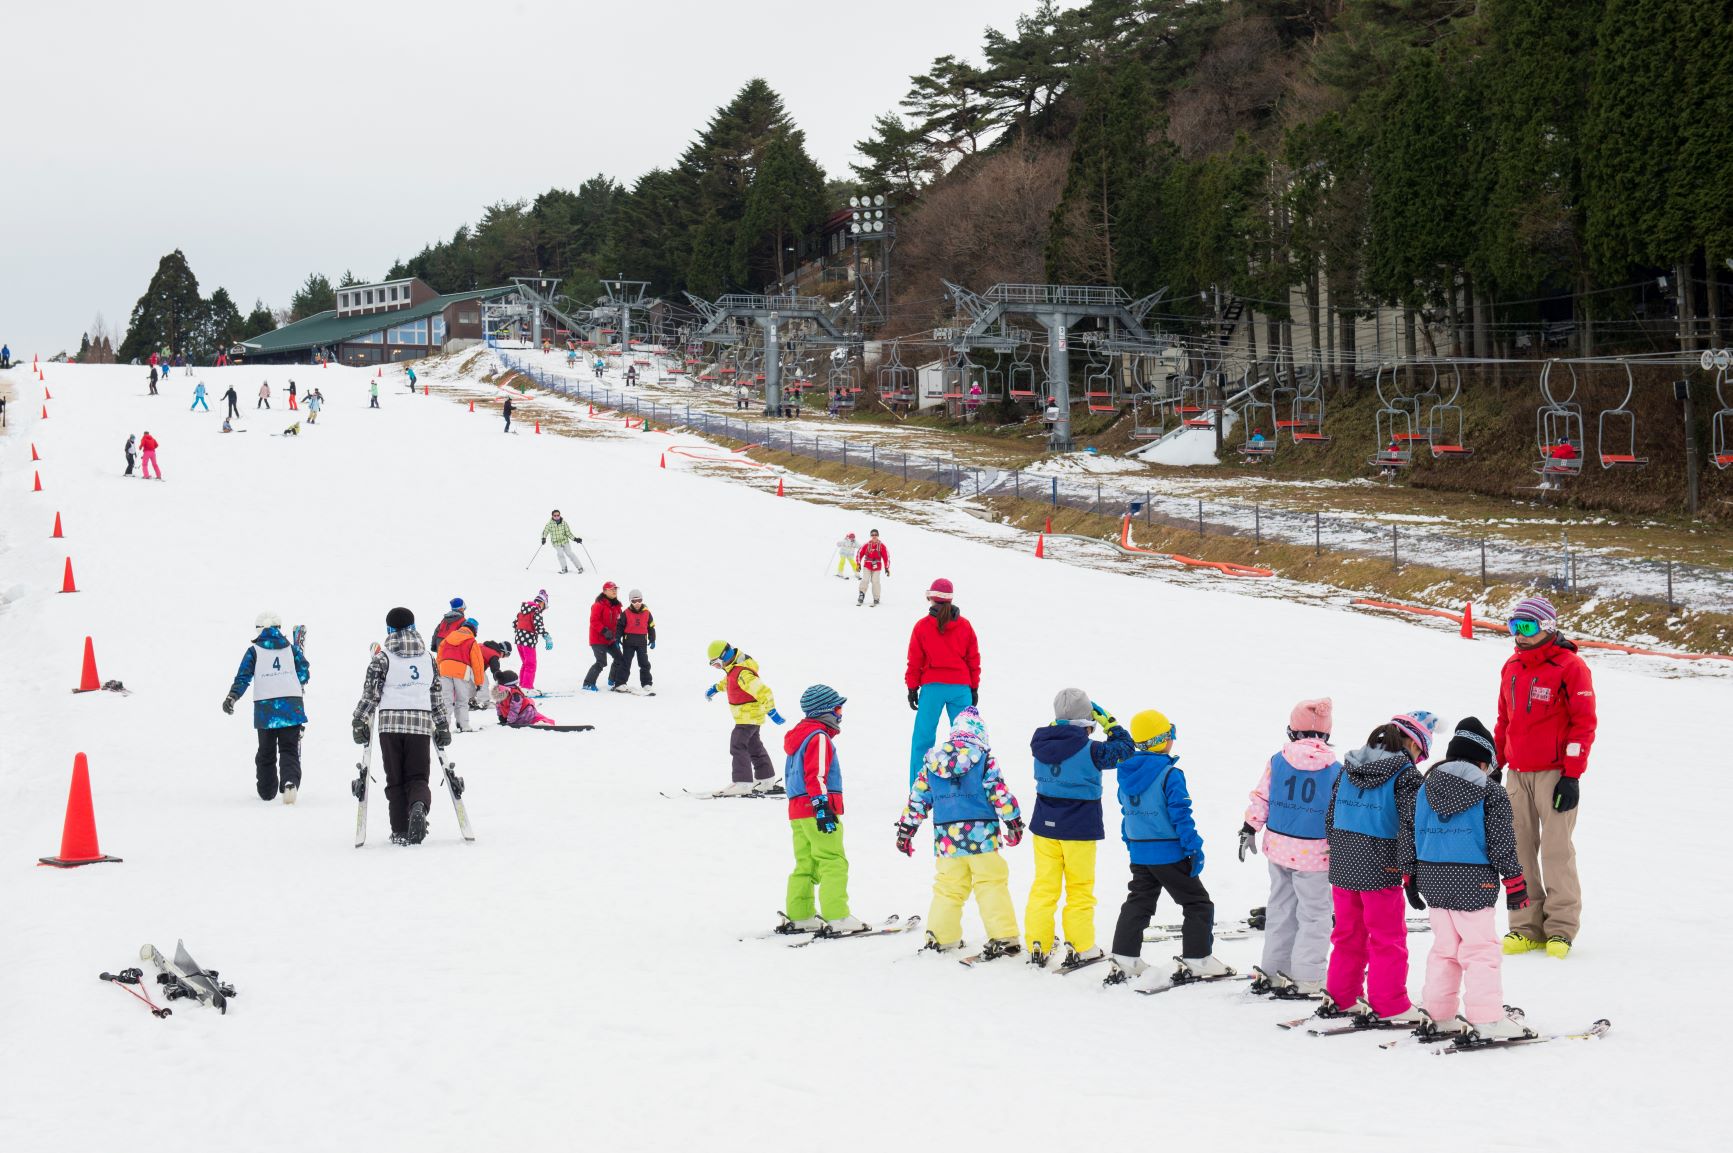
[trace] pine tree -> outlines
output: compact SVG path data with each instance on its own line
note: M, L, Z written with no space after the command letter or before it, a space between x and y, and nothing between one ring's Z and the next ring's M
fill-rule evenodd
M263 304L262 299L256 299L255 304L242 324L241 339L248 340L272 331L276 328L275 318L272 310Z
M336 309L336 293L328 278L321 274L310 274L302 287L293 294L290 306L291 320L298 321L325 311Z
M199 294L198 283L181 251L177 249L162 258L144 294L135 305L129 320L127 335L118 354L121 360L142 359L166 346L173 353L184 352L189 338L206 313L206 306Z
M872 135L854 145L867 163L863 165L850 164L850 168L861 182L862 190L870 194L883 194L894 206L903 207L913 202L937 173L937 166L923 148L921 134L893 113L887 113L875 118Z
M779 283L786 275L788 250L807 238L822 223L825 212L823 172L804 150L802 134L794 128L778 132L765 147L748 192L737 235L737 265L746 265L749 275L757 271L772 272ZM762 258L767 240L772 254L768 262Z

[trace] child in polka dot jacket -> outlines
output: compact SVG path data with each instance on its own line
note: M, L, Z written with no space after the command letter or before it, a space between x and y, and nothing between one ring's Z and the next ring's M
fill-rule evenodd
M1517 853L1510 801L1501 784L1488 776L1496 758L1493 736L1477 718L1467 717L1457 725L1443 760L1429 769L1415 802L1412 835L1403 839L1408 902L1417 909L1429 906L1433 935L1422 1002L1428 1020L1420 1027L1426 1032L1457 1033L1468 1030L1485 1039L1527 1036L1528 1030L1504 1013L1500 971L1502 956L1495 911L1501 885L1507 909L1513 912L1529 904ZM1459 992L1464 1012L1457 1015Z
M1335 922L1320 1016L1369 1015L1395 1025L1418 1025L1423 1019L1407 993L1408 958L1403 898L1403 838L1412 838L1415 799L1423 781L1415 763L1426 758L1437 719L1430 713L1417 711L1398 715L1371 733L1364 747L1348 752L1334 786L1325 820L1330 853L1329 873Z

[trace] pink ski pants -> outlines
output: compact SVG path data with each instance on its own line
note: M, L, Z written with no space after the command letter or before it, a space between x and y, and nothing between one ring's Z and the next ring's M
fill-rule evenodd
M1365 892L1338 888L1332 890L1335 920L1331 936L1332 949L1326 981L1326 990L1339 1007L1348 1008L1364 993L1373 1011L1381 1017L1403 1013L1412 1006L1406 987L1408 967L1404 891L1399 887Z

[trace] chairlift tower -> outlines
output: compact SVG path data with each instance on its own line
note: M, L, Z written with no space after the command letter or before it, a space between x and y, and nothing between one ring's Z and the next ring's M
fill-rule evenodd
M557 290L561 278L542 276L539 271L535 277L512 277L522 296L533 304L538 305L555 302L558 298ZM542 342L542 307L534 307L531 318L532 334L531 339L532 347L539 348Z
M889 304L890 256L896 240L895 224L885 197L880 195L851 197L849 201L851 216L849 233L854 255L854 284L853 333L857 340L863 339L867 327L880 328L886 323ZM878 246L863 255L863 248L869 245Z
M737 344L741 338L733 323L738 320L756 323L761 329L764 347L765 415L778 415L782 404L781 383L782 352L781 335L784 325L797 321L810 321L837 343L847 343L847 337L833 323L826 302L817 297L728 294L711 303L688 292L687 297L705 320L703 326L693 334L694 339L715 344Z
M1069 340L1071 325L1086 319L1096 319L1104 323L1108 335L1094 346L1105 351L1142 354L1158 353L1167 347L1166 339L1149 333L1142 323L1150 310L1165 294L1166 288L1134 301L1126 291L1115 286L997 284L981 295L948 281L941 281L955 299L959 313L968 315L972 321L955 335L952 347L964 350L979 343L991 344L990 332L1010 315L1033 317L1048 333L1049 388L1058 401L1058 413L1049 438L1049 452L1067 452L1073 449L1070 414Z
M647 311L654 302L648 295L649 282L617 278L601 282L607 297L601 307L613 310L617 314L622 357L629 356L630 350L631 317L634 310Z

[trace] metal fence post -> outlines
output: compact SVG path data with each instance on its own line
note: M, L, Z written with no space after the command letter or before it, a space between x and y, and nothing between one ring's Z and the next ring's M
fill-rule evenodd
M1254 542L1256 547L1261 547L1261 506L1254 505Z
M848 464L848 447L846 439L841 442L842 448L842 466L846 471Z
M1673 612L1675 608L1673 585L1673 570L1674 566L1673 561L1668 560L1666 569L1667 581L1667 606L1669 613Z
M1314 515L1314 540L1315 556L1321 556L1321 513L1315 510Z
M1204 506L1201 497L1197 503L1197 513L1198 529L1200 536L1205 535Z
M1058 479L1057 476L1050 478L1051 484L1051 504L1054 508L1058 506Z
M872 471L876 473L877 469L876 460L876 443L871 448L871 465Z
M906 451L903 454L903 480L906 484L908 480L908 455Z
M1020 499L1020 470L1013 470L1014 494L1014 499Z
M1391 525L1391 533L1393 568L1400 570L1398 535L1398 529L1396 525Z
M1152 525L1153 521L1153 509L1152 490L1146 490L1145 512L1146 518L1146 525Z
M1487 577L1486 541L1483 537L1480 543L1480 570L1482 593L1484 594L1488 586Z

